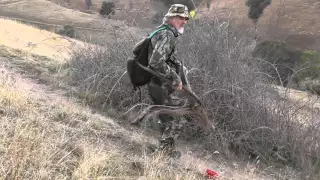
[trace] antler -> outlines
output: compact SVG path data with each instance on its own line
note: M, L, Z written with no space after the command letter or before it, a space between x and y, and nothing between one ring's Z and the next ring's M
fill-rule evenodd
M183 93L187 98L191 104L198 104L198 105L191 107L177 107L161 105L152 105L148 107L138 116L130 123L133 124L139 124L143 119L147 119L152 116L155 115L160 114L181 115L192 115L196 117L202 126L204 130L208 132L209 131L214 128L213 124L212 123L208 118L204 109L203 104L199 97L195 94L188 88L184 86L183 87ZM137 63L141 68L158 77L167 81L170 81L159 74L151 69L144 66L137 62Z
M189 107L176 107L160 105L152 105L148 107L134 119L130 124L137 125L142 121L145 119L149 119L152 116L161 114L176 115L182 116L183 115L192 115L196 117L196 118L200 123L203 129L208 132L212 129L214 128L214 127L211 122L212 121L209 121L207 116L204 110L201 106Z

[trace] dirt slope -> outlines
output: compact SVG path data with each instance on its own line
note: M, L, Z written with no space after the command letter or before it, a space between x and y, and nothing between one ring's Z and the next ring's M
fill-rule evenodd
M64 0L32 0L28 1L18 0L7 0L4 2L0 3L0 16L6 16L38 21L51 24L66 25L66 24L85 28L104 30L104 32L82 30L79 35L81 40L88 40L92 38L100 42L98 44L103 44L101 36L104 40L116 34L119 36L126 34L131 34L143 36L149 31L137 28L153 28L157 25L152 24L152 18L156 11L163 10L163 6L152 4L149 1L123 0L116 1L116 12L112 19L114 20L107 20L101 17L98 12L102 0L93 1L93 8L89 11L84 10L84 1L80 0L74 0L69 3ZM320 3L316 1L286 0L273 0L271 5L267 7L260 21L258 28L258 32L262 39L265 38L283 40L298 48L319 50L320 40L320 18L317 17L320 13ZM205 19L210 19L217 16L230 17L238 25L246 28L254 26L251 21L247 16L248 8L242 0L214 0L209 11L206 9L205 4L199 6L198 18Z
M49 26L50 30L53 31L60 29L65 25L70 25L77 28L77 38L86 41L102 44L106 41L113 39L114 36L122 37L131 36L141 36L145 35L145 30L132 27L128 26L125 22L117 21L112 20L104 18L96 14L89 14L74 10L63 7L49 1L43 0L30 0L26 1L22 0L8 0L4 2L0 2L0 16L22 19L26 23L30 23L39 26Z
M204 179L204 173L207 168L215 170L221 175L222 179L272 179L272 176L262 175L267 172L260 172L255 165L247 165L237 162L227 162L219 153L213 154L208 154L201 149L201 145L195 142L191 143L180 141L178 145L179 150L183 152L182 158L178 161L169 160L160 155L152 154L150 150L157 145L158 132L148 131L144 128L135 128L123 122L110 118L105 114L83 104L82 100L73 95L76 87L69 87L64 80L66 73L63 65L68 61L50 59L50 52L44 51L45 56L39 56L35 53L25 56L28 52L18 46L22 42L35 39L31 37L20 36L16 44L12 43L5 43L12 47L0 46L0 139L0 173L9 179L13 178L22 179L45 179L52 178L61 179L72 178L76 179L105 178L111 178L118 177L122 179L153 179L158 176L164 179L171 179L175 177L183 179ZM29 26L25 27L18 23L9 21L20 28L26 28L25 32L38 32L35 28ZM61 49L60 53L64 54L67 49ZM8 33L15 34L9 28ZM43 48L37 50L49 50Z
M267 7L261 19L261 28L268 25L273 24L273 25L278 24L279 27L289 31L290 33L299 34L319 36L320 34L320 20L319 16L320 12L320 2L313 0L308 1L296 0L273 0L271 5ZM199 11L199 17L211 18L220 13L232 11L231 17L236 19L236 23L249 26L253 24L247 17L248 8L243 0L212 0L211 4L210 11L207 10L205 2L197 7ZM155 11L164 10L160 4L155 5L146 0L119 0L115 1L116 7L116 14L120 15L114 19L120 18L125 10L128 14L126 21L136 17L129 13L134 11L139 15L138 19L145 18L151 20L152 17L148 17ZM63 3L65 0L49 0L55 2L69 8L83 11L85 6L83 0L74 0L69 3ZM102 0L95 0L91 10L96 13L97 13L100 7Z
M119 0L113 1L115 4L115 14L111 15L111 19L118 20L124 22L129 25L141 28L153 28L156 26L152 22L153 15L155 14L156 10L163 9L163 6L159 7L160 6L152 6L149 0ZM98 14L102 4L103 0L96 0L92 1L92 5L88 11L87 9L84 0L74 0L70 1L62 0L49 0L49 1L57 4L69 9L80 11L85 13L94 14Z
M39 74L33 71L39 64L29 64L33 62L17 55L0 48L0 83L0 107L1 111L0 132L1 141L0 146L0 173L7 178L38 179L55 178L59 179L72 178L78 179L103 178L138 179L170 179L174 177L180 179L205 179L203 175L207 167L216 170L223 179L273 179L257 174L255 165L248 165L244 166L237 162L228 163L218 154L212 155L206 154L199 149L200 145L194 144L180 143L179 148L183 153L181 160L177 161L168 160L156 154L152 155L149 148L156 146L157 138L154 132L148 132L128 126L108 117L101 113L82 104L81 100L71 95L70 91L56 86L52 83L42 84ZM45 65L40 70L45 71ZM33 55L34 60L39 57Z
M303 49L312 49L319 50L320 40L320 2L314 1L290 0L273 0L271 5L266 8L263 16L261 16L258 26L258 30L259 36L270 39L283 40L296 47ZM240 26L247 27L253 27L252 21L247 17L248 9L243 0L213 0L210 11L204 10L200 13L200 17L206 18L210 18L217 15L217 16L230 17L234 20L234 22Z
M139 179L151 179L168 176L172 179L188 179L180 176L188 177L192 179L203 179L203 173L207 167L213 169L223 175L222 179L277 179L272 177L275 173L266 177L260 174L268 173L262 172L254 165L243 165L237 162L227 162L218 154L208 154L201 151L201 145L196 143L180 142L179 149L184 153L182 159L172 165L170 161L148 154L148 147L155 146L157 136L155 132L149 133L126 125L82 104L80 99L72 95L73 87L65 86L59 78L61 71L61 65L50 59L43 57L31 56L28 60L19 56L20 52L13 49L0 47L1 84L0 89L0 103L1 111L0 136L2 140L0 146L0 174L4 174L9 178L33 179L38 178L48 179L54 177L58 179L74 178L75 179L110 178L117 176L123 179L137 179L137 172L141 165L132 165L132 162L139 162L143 167L146 173ZM77 11L73 11L43 0L32 0L28 1L14 0L0 1L0 15L9 16L57 24L65 24L72 23L77 26L84 27L103 28L108 31L112 31L134 33L135 28L119 25L103 24L111 21L102 19L95 15L85 14ZM286 176L285 172L281 172L281 177ZM47 13L47 9L54 10ZM115 35L121 36L121 32ZM42 84L44 80L46 84Z
M0 30L0 45L7 46L11 48L23 50L29 53L35 54L48 57L53 59L60 60L68 59L70 55L71 49L75 47L84 47L85 43L67 37L63 37L57 34L47 31L38 29L18 22L0 18L0 26L2 27Z
M319 16L320 12L320 2L313 0L308 1L296 0L273 0L271 5L267 7L263 15L260 19L258 30L259 35L262 39L266 38L271 39L283 40L298 48L305 49L312 49L319 50L320 40L320 20ZM112 17L112 19L123 21L128 23L129 25L147 28L153 28L157 25L152 24L152 18L157 11L166 11L161 4L151 4L150 1L124 0L115 1L116 7L116 13ZM247 16L248 8L243 0L212 0L210 10L207 9L205 2L198 7L198 18L203 19L211 19L218 16L224 18L229 17L238 25L246 28L253 27L253 23ZM80 0L74 0L69 3L63 3L65 0L50 0L51 1L63 5L64 7L85 12L84 7L84 1ZM93 6L89 13L98 13L101 4L101 0L93 1Z

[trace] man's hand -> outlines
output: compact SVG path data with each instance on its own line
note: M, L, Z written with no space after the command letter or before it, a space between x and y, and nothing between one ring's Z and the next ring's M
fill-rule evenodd
M175 88L175 90L180 91L182 91L182 82L178 83L180 84Z

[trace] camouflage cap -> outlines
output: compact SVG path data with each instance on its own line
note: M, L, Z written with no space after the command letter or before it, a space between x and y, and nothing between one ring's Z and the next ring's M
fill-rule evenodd
M187 6L186 6L182 4L173 4L169 9L167 15L166 13L165 17L171 17L178 16L186 18L188 21L189 17L189 14Z

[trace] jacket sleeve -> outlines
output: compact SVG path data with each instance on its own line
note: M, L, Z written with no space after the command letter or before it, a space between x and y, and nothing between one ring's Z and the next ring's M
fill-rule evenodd
M176 73L179 75L181 73L180 70L182 66L181 62L177 60L177 50L175 47L174 50L170 57L169 57L171 62L175 65L176 69Z
M172 80L172 85L176 87L177 85L181 83L181 80L179 76L175 71L175 69L172 69L166 62L167 58L168 59L171 52L174 47L174 42L173 40L174 36L169 33L164 31L164 32L159 34L158 38L154 46L154 48L152 54L150 58L149 65L151 67L161 75L167 78Z
M186 75L187 73L187 69L184 65L182 59L180 62L177 58L177 50L176 47L170 58L171 61L176 65L177 69L180 69L176 72L180 72L178 74L181 80L183 85L188 87L191 91L191 87Z

